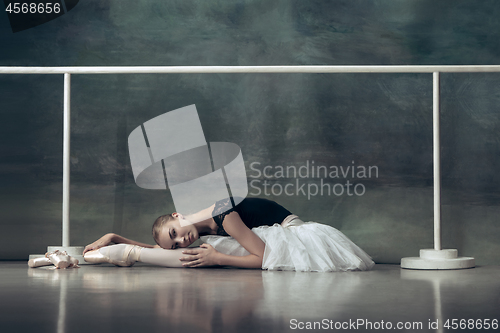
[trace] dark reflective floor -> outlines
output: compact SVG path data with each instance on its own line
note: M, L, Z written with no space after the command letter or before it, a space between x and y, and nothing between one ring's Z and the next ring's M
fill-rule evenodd
M44 268L29 269L26 262L0 262L0 332L259 332L282 332L313 331L304 329L318 321L316 328L321 331L334 331L335 323L347 325L349 321L358 323L357 331L387 331L379 325L393 324L392 331L445 332L441 324L448 319L500 319L500 266L488 266L456 271L423 271L403 270L395 265L376 265L374 271L364 272L321 273L273 272L255 270L231 269L170 269L139 264L129 268L120 268L109 265L83 266L79 269L51 270ZM429 325L438 319L440 324L437 330L429 329ZM399 321L409 328L399 330L395 327Z

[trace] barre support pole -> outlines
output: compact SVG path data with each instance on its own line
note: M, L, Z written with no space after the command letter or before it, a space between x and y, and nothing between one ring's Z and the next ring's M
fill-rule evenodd
M471 268L475 266L475 259L471 257L458 257L458 251L455 249L442 249L441 244L441 186L440 139L440 72L433 72L433 167L434 189L434 249L420 249L420 257L409 257L401 259L401 267L409 269L431 269L435 270Z

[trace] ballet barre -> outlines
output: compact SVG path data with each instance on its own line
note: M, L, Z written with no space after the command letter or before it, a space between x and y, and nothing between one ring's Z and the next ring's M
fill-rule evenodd
M332 66L326 65L305 65L301 66L92 66L70 67L0 67L0 74L115 74L203 74L214 73L218 74L227 73L244 73L248 74L253 73L433 73L437 72L448 73L467 73L490 72L500 72L500 65L344 65L336 65Z
M64 78L63 163L63 202L62 225L62 247L49 247L49 250L65 250L71 255L78 255L70 248L70 223L69 219L70 205L70 146L71 74L205 74L214 73L218 74L231 73L253 74L258 73L399 73L433 73L433 155L434 219L434 249L420 249L420 257L402 258L401 263L401 268L422 269L451 269L470 268L475 266L475 260L471 257L458 257L457 249L441 249L441 182L440 137L440 73L473 73L500 72L500 65L345 65L332 66L324 65L305 65L303 66L93 66L71 67L0 67L0 74L63 74Z

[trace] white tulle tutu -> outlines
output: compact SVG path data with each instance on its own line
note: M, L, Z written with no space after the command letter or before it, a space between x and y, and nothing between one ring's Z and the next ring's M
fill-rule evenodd
M272 226L260 226L251 230L266 243L262 266L262 269L326 272L356 270L370 270L375 264L367 254L338 230L330 226L314 222L305 222L295 219L292 223L284 227L277 223ZM202 241L211 245L218 251L229 255L242 256L250 254L233 237L209 235L200 237Z

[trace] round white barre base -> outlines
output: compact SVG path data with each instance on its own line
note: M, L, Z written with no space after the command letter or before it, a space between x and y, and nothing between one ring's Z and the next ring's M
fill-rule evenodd
M83 246L71 246L67 247L59 246L48 246L47 248L47 252L52 252L57 250L62 251L66 251L71 257L75 258L79 261L79 265L85 265L92 264L85 261L83 255L82 255L84 248ZM43 254L30 254L28 259L32 259L44 257L46 256Z
M472 257L458 257L458 251L455 249L445 249L441 250L427 249L420 249L420 257L409 257L401 259L401 268L412 269L442 270L457 269L463 269L475 267L475 259Z

